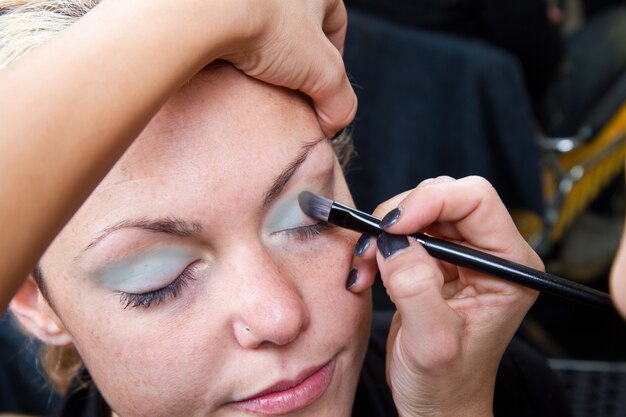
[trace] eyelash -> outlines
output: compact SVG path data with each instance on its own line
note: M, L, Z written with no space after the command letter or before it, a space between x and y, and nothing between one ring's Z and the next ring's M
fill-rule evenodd
M154 305L156 306L165 301L176 298L184 287L188 285L189 281L194 280L193 273L193 267L195 263L188 265L174 281L164 287L157 290L144 293L128 293L124 292L120 293L120 301L124 309L133 308L142 308L147 309Z
M298 227L290 229L284 230L282 232L295 237L299 239L306 239L314 237L321 234L323 232L334 227L335 226L327 222L321 222L311 225Z

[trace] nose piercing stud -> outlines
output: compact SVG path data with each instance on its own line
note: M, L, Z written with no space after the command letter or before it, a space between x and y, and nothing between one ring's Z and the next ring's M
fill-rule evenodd
M248 333L250 331L250 327L248 326L246 326L245 329Z

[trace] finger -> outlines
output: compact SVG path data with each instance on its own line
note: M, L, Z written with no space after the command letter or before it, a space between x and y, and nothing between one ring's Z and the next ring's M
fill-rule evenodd
M419 231L443 238L460 241L463 238L454 226L455 225L447 224L435 223L422 230L417 229L412 231L411 233ZM382 203L377 207L373 213L373 215L387 221L385 218L391 211L399 207L404 199L415 190L409 190L397 195ZM444 182L454 181L454 178L443 176L422 181L416 188L428 186Z
M331 42L339 51L343 56L345 38L347 27L347 13L343 1L337 0L332 0L327 2L326 12L324 17L324 21L322 27L323 31Z
M519 234L507 210L493 187L481 177L468 177L458 180L433 183L418 187L399 204L400 215L396 213L396 221L387 226L389 232L404 234L424 229L435 223L452 223L463 239L471 245L485 250L506 254L510 253L519 259L537 261L538 259Z
M353 258L353 267L357 272L357 274L352 282L347 287L347 289L354 293L361 293L371 288L376 278L378 270L376 262L376 251L375 238L368 235L362 235L355 246Z
M356 95L348 79L340 52L322 30L325 9L316 3L309 6L309 10L301 10L304 15L298 25L297 36L294 36L292 28L270 30L266 38L259 39L255 45L259 50L240 51L229 54L224 54L221 58L231 62L239 69L248 75L266 82L301 91L310 97L321 127L325 135L329 137L349 124L355 116L358 104ZM341 7L329 17L334 22L341 21ZM342 31L333 34L333 39L336 43ZM292 23L298 16L288 17L288 22ZM329 26L333 28L338 24L334 23Z
M402 318L402 337L407 343L419 341L420 351L411 356L425 367L437 360L441 352L446 356L460 348L459 330L461 323L460 317L449 307L442 294L444 278L436 263L417 242L406 237L382 233L377 240L378 253L377 258L383 282L388 293ZM453 351L440 352L443 346ZM427 340L423 339L427 334Z
M421 187L431 186L437 184L448 183L456 181L456 179L450 176L444 175L436 177L426 179L420 182L416 188Z
M461 242L464 240L463 236L458 231L454 224L450 223L435 223L422 230L422 232L430 235L452 241Z
M318 67L312 69L299 89L312 98L314 108L323 132L329 137L349 124L355 117L358 105L357 97L348 79L340 52L327 40L329 46L326 50L326 56L312 58L313 65Z
M377 206L373 213L374 216L381 218L399 205L413 190L409 190L399 194L389 199L382 203Z
M451 240L462 240L462 236L458 232L452 225L446 224L434 224L422 231L435 236L445 237ZM413 190L409 190L399 194L380 204L373 213L373 216L382 217L398 206ZM455 266L437 260L435 261L442 270L446 272L445 276L447 280L452 280L457 278L456 266ZM418 187L426 186L426 184L432 184L450 181L455 181L450 177L440 177L432 179L426 180L419 184Z
M397 208L406 197L415 190L408 190L393 197L378 205L372 215L382 218L386 216L392 210ZM422 187L443 182L455 181L452 177L444 176L439 176L441 177L427 179L422 181L415 189Z

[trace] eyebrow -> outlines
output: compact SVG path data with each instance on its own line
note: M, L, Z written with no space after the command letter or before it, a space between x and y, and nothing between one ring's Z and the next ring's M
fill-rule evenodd
M321 137L307 143L303 146L301 151L295 159L287 165L287 166L274 180L272 184L266 192L264 200L264 206L266 207L272 203L281 193L289 181L297 171L299 167L303 164L316 145L323 141L329 139L326 137Z
M76 256L75 261L79 259L83 254L96 245L106 237L117 230L129 228L134 228L181 237L187 237L196 235L202 232L202 226L196 222L189 222L176 218L169 217L156 220L151 220L143 218L139 219L128 219L106 228L100 233L98 237L85 247L78 256ZM301 151L274 180L266 192L263 204L266 206L270 205L281 193L289 181L305 161L316 145L329 138L325 137L321 137L307 143L303 146Z
M125 220L107 228L102 231L97 238L92 241L74 260L78 260L83 254L96 245L111 233L121 229L132 228L136 228L153 232L163 233L175 236L183 237L187 237L199 234L202 230L202 226L196 222L189 222L179 219L169 217L157 220L139 219L132 219Z

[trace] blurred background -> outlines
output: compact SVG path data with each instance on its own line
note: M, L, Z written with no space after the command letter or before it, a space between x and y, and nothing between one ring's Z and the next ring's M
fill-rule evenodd
M489 179L500 194L524 236L542 257L548 271L607 292L607 276L622 232L625 207L623 171L626 149L626 2L612 0L347 0L349 25L344 56L347 70L359 98L359 114L351 127L357 153L349 169L348 179L358 207L369 212L380 202L431 177L481 175ZM626 324L620 317L542 294L518 332L549 359L568 394L576 416L626 416ZM0 321L0 413L16 412L32 415L51 415L59 398L48 389L37 361L38 344L18 332L7 314ZM374 286L375 309L393 308L380 284Z
M490 180L501 196L523 235L542 257L548 271L603 291L608 291L608 273L622 233L624 214L624 164L626 133L626 5L623 1L485 0L345 0L349 10L349 28L344 58L361 104L352 132L358 154L347 176L359 208L372 211L378 202L418 184L423 179L440 175L459 177L478 174ZM570 399L576 416L626 416L626 325L620 317L542 294L518 333L543 353L557 372ZM376 309L393 308L379 284L374 292Z

